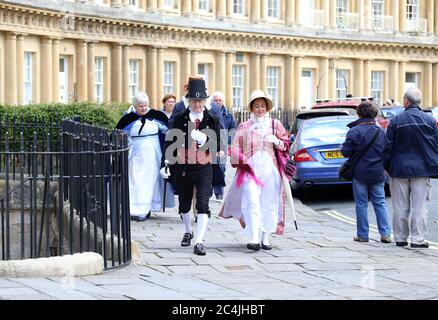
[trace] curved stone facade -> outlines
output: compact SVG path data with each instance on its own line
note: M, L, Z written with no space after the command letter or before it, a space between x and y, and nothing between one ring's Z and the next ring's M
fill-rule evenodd
M17 0L13 1L0 1L0 103L15 104L61 101L129 101L136 90L144 90L150 95L152 107L160 107L161 97L168 91L181 97L183 85L190 74L205 74L209 91L222 90L226 96L226 104L238 108L244 106L251 90L258 88L266 89L274 98L277 107L285 109L309 107L317 99L342 97L349 93L355 96L375 96L379 102L389 97L400 101L406 86L417 85L424 91L424 106L438 105L438 56L438 0L432 0L329 0L325 1L293 0L103 0L86 1Z

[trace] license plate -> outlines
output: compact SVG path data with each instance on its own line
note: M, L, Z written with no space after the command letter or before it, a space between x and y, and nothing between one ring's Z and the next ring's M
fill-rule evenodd
M328 159L340 159L344 158L341 152L339 151L326 151L325 154L325 158Z

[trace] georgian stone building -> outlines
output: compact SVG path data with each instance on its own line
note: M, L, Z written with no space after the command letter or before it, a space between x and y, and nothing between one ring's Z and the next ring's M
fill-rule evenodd
M259 88L266 90L272 96L277 107L285 109L308 107L317 99L343 97L348 94L355 96L374 96L380 102L388 97L400 100L406 87L414 84L424 91L424 106L438 105L438 0L69 0L18 0L14 1L0 1L0 103L21 104L60 101L120 101L129 102L136 90L144 90L149 94L153 107L159 107L162 95L171 92L179 96L183 95L182 88L190 74L203 74L207 80L209 91L220 90L226 94L226 104L235 107L245 106L251 90Z

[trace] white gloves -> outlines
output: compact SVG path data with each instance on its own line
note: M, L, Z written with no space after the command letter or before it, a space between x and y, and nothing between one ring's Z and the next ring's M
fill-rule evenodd
M206 143L207 139L207 135L201 132L202 131L196 130L195 129L191 131L191 138L197 141L198 145L201 147Z
M163 179L168 179L170 176L171 175L170 172L169 168L163 167L162 169L161 167L160 174Z
M265 141L272 143L276 146L279 146L281 141L274 135L272 134L265 136Z

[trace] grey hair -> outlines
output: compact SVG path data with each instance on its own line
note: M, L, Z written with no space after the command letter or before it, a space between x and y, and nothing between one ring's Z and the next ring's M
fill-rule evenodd
M149 98L147 94L145 92L139 91L139 93L138 91L133 99L133 104L134 106L140 104L146 103L149 104Z
M222 100L224 101L225 99L224 93L220 91L215 91L211 96L213 99L215 96L219 96L221 99Z
M420 104L422 100L422 93L419 89L415 87L412 87L408 89L407 90L404 95L404 96L410 103L415 104Z

